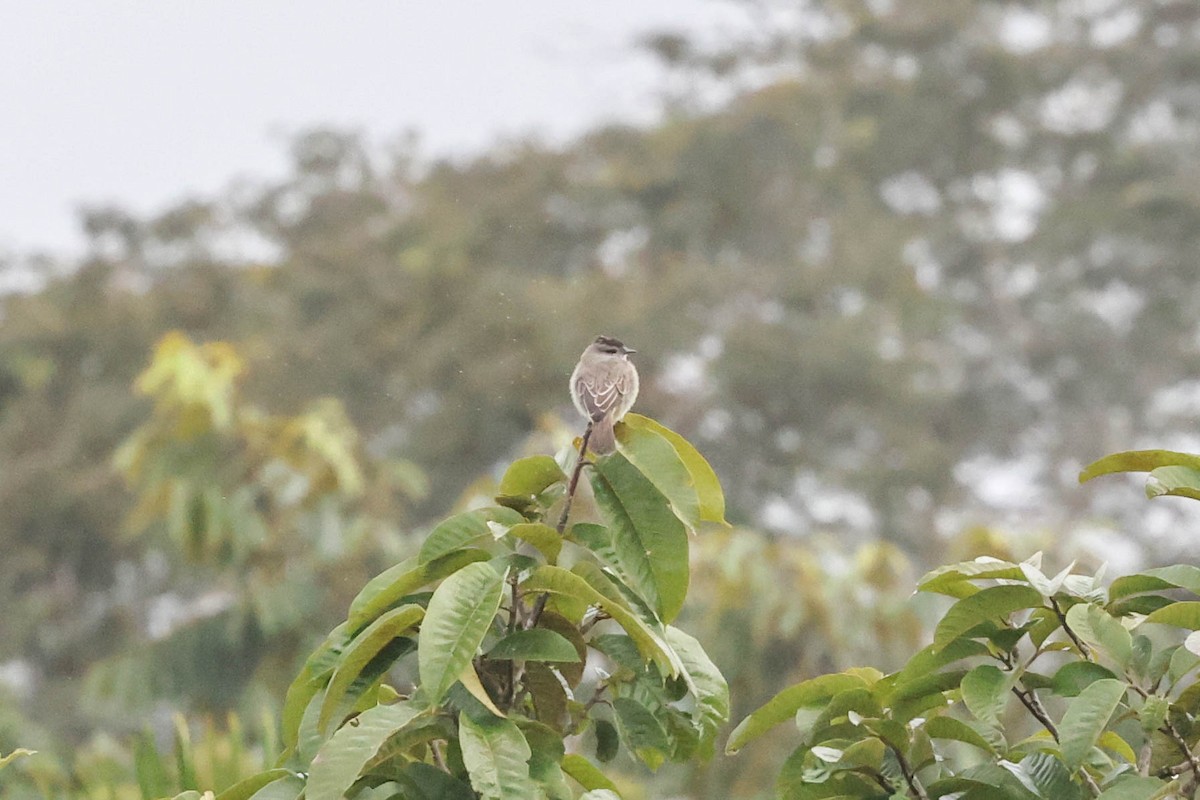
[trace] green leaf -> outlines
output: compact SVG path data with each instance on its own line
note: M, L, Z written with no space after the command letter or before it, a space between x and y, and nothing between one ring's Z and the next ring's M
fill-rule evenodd
M1071 774L1061 760L1051 753L1038 752L1028 755L1019 762L1018 769L1036 788L1041 797L1056 800L1078 800L1081 796L1081 790L1072 779Z
M636 700L626 697L618 697L612 703L623 740L629 750L633 752L652 770L657 769L664 761L671 748L667 733L663 726L652 712Z
M976 719L992 727L1000 727L1000 718L1007 704L1009 693L1013 685L1013 676L990 664L983 664L975 667L964 676L961 683L963 701Z
M699 724L701 756L706 759L712 756L717 732L728 720L730 713L730 701L728 685L724 677L696 639L672 626L666 629L666 640L678 655L683 664L690 688L696 703L695 715Z
M867 683L858 676L843 674L828 674L786 688L739 723L728 739L725 752L730 755L779 724L792 719L801 707L822 707L840 692L856 688L868 688Z
M1070 608L1065 616L1067 624L1079 638L1094 649L1107 655L1122 671L1128 666L1133 656L1132 637L1119 621L1106 612L1102 607L1089 603L1078 603Z
M543 523L522 523L513 526L508 530L509 535L526 542L538 550L550 564L555 564L562 547L563 537L553 528Z
M1077 697L1083 689L1098 680L1113 679L1117 677L1112 671L1094 662L1078 660L1066 663L1055 674L1052 681L1052 688L1055 694L1065 697Z
M495 644L487 654L489 658L500 660L532 660L552 662L580 662L580 657L574 645L560 634L543 628L535 628L527 630L519 630L506 636Z
M1153 612L1144 619L1143 623L1155 623L1174 626L1191 630L1200 630L1200 601L1180 601L1164 607Z
M469 564L443 581L433 594L419 635L418 646L418 662L421 686L429 703L436 706L476 653L498 610L504 590L504 577L488 564L483 562Z
M418 564L415 558L406 560L390 568L368 582L351 604L347 621L348 631L356 633L401 599L418 589L454 573L469 564L490 559L492 555L481 549L469 549L451 553L441 558L425 564Z
M720 483L711 466L689 442L677 433L642 415L632 413L626 415L621 424L617 426L617 439L623 453L650 477L674 506L676 494L694 493L696 500L696 520L727 525L724 518L725 502ZM666 441L674 450L677 457L686 470L690 480L690 485L679 480L673 471L659 479L659 473L647 464L645 470L639 459L649 457L659 450L657 444L645 445L651 435ZM658 460L667 460L659 456Z
M1200 596L1200 568L1192 565L1174 565L1166 567L1148 570L1137 574L1120 577L1113 581L1109 591L1110 597L1115 600L1138 593L1176 588L1183 588Z
M596 756L602 763L606 763L614 759L619 752L620 738L615 726L611 722L602 719L595 721Z
M353 640L345 652L327 688L318 720L318 729L323 732L327 727L335 711L351 686L371 661L396 639L414 628L424 618L425 610L418 605L406 605L386 613L377 619ZM390 668L391 662L378 668L380 674Z
M1183 466L1200 470L1200 456L1165 450L1143 450L1122 452L1106 456L1092 463L1081 472L1079 478L1081 483L1102 475L1125 472L1149 472L1162 467Z
M599 790L617 791L617 787L592 762L582 755L571 753L563 757L561 763L561 769L586 791Z
M305 800L339 800L359 776L363 768L388 738L401 729L417 716L417 711L405 702L387 706L376 706L360 714L353 723L338 729L330 739L322 745L311 765Z
M1150 473L1146 486L1146 493L1149 498L1164 496L1177 496L1200 500L1200 470L1191 467L1177 466L1156 468Z
M297 800L304 794L306 781L299 776L293 775L288 777L279 778L261 788L251 796L249 800Z
M938 593L960 598L974 594L978 589L970 581L988 579L1025 580L1024 572L1019 564L988 557L980 557L974 560L940 567L931 571L921 578L918 584L918 591Z
M937 625L934 638L934 647L941 649L982 622L1000 619L1017 610L1040 607L1044 600L1036 589L1026 585L1001 585L984 589L955 603Z
M567 476L552 457L544 455L536 455L515 460L506 470L500 482L498 491L501 496L531 498L541 493L552 484L566 480Z
M470 777L471 784L484 800L526 800L537 796L537 788L530 775L529 762L532 752L527 740L514 722L493 717L481 720L473 720L464 713L459 714L459 741L462 751L463 762Z
M1071 770L1077 770L1084 763L1091 748L1097 743L1109 720L1123 698L1128 687L1124 681L1109 679L1094 681L1069 703L1059 728L1061 750L1064 761Z
M687 591L689 576L688 531L671 510L664 495L632 464L619 453L597 462L591 473L591 481L597 505L609 525L614 561L612 565L654 608L665 623L673 620L681 610Z
M1110 786L1099 795L1095 800L1158 800L1164 796L1160 793L1167 785L1163 780L1156 778L1125 774L1117 777Z
M216 795L216 800L249 800L260 792L264 787L281 780L288 780L296 778L295 773L287 769L278 768L265 771L248 777L238 782Z
M923 729L930 738L959 741L973 746L991 754L995 753L993 746L978 732L965 723L953 717L942 715L928 720L925 724Z
M546 565L538 568L521 585L526 592L544 592L566 596L600 608L625 629L645 659L653 660L663 674L670 677L678 676L683 668L679 658L658 633L632 611L611 585L602 592L590 582L579 575L560 567ZM576 567L582 569L593 565L583 562Z
M525 521L524 517L512 509L501 507L488 507L460 513L449 518L436 526L425 539L418 556L418 563L423 565L482 540L491 541L498 537L490 522L494 524L505 530Z

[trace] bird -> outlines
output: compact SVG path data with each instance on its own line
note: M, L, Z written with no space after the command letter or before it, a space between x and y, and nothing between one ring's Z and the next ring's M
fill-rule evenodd
M621 340L601 334L584 350L570 378L571 397L576 409L593 425L588 447L599 456L611 453L616 449L614 424L622 419L636 401L639 388L638 372L629 357L638 351L626 346Z

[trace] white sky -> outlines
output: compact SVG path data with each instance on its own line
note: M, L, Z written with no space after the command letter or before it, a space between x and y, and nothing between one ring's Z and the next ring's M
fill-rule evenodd
M281 170L287 134L317 123L357 128L382 141L411 128L420 132L424 154L462 153L505 138L534 132L553 141L568 137L604 118L647 119L662 77L652 61L630 46L637 32L658 27L694 27L697 18L713 19L713 7L702 0L606 0L602 3L567 0L360 0L346 4L303 0L0 0L0 253L74 250L82 243L74 216L79 205L113 201L144 214L189 194L217 192L237 176L268 176Z

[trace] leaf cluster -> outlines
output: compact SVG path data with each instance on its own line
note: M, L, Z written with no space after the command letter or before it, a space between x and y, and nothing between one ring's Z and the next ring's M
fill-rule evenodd
M1200 762L1192 752L1200 740L1200 685L1196 681L1200 648L1200 568L1183 564L1124 576L1105 587L1102 574L1076 574L1073 564L1052 577L1041 572L1040 555L1022 563L984 558L935 569L920 580L919 591L947 596L954 601L938 622L932 642L891 675L863 667L818 677L788 688L742 721L731 735L726 750L734 752L786 720L795 720L803 741L785 763L777 784L781 796L801 798L957 797L1062 800L1093 797L1145 800L1182 795L1200 783Z
M519 459L505 471L495 504L455 514L431 529L418 553L372 579L352 602L346 619L312 653L288 691L283 712L283 754L276 769L251 777L224 792L220 798L305 798L313 800L455 797L566 799L581 790L596 800L617 796L618 787L600 768L623 752L652 769L665 763L711 756L717 731L730 714L727 683L696 640L671 624L682 607L688 584L688 531L723 520L724 499L709 465L687 441L649 419L630 414L619 432L619 453L576 463L572 477L548 455ZM586 468L601 520L568 524L572 497ZM579 736L585 752L567 752L563 740ZM416 671L413 685L397 684L396 676Z

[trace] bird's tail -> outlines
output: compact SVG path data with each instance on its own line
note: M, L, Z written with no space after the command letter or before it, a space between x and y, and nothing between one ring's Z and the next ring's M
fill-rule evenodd
M614 452L616 448L613 419L610 415L605 415L593 423L591 436L588 443L589 449L598 455L604 455Z

